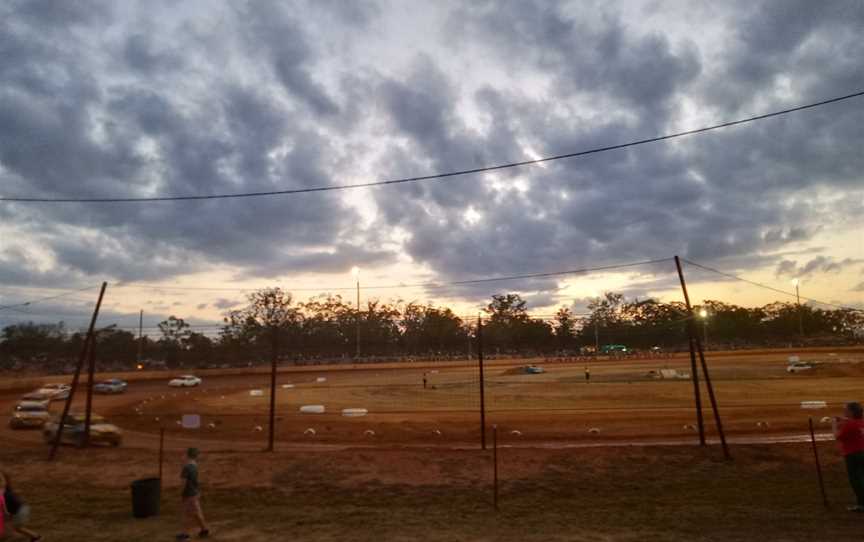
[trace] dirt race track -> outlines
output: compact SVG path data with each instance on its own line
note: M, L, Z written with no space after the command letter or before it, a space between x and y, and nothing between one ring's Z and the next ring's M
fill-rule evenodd
M696 438L693 386L689 378L654 379L648 372L671 369L690 374L689 358L680 355L666 360L598 360L589 362L591 382L585 382L585 363L545 360L496 360L485 365L486 424L498 424L500 441L506 445L600 444L607 442L691 441ZM348 369L338 366L281 368L277 380L276 436L279 447L328 447L377 445L446 446L475 446L480 437L480 385L476 361L460 364L417 364L366 366ZM724 426L730 437L776 436L805 433L810 415L823 432L828 426L820 419L838 413L844 401L860 400L864 377L864 348L840 348L809 351L709 352L708 360ZM193 442L206 450L260 450L266 443L268 431L269 376L264 370L246 371L198 371L204 385L189 389L168 388L169 373L132 373L128 393L116 396L96 396L94 410L124 429L124 447L149 448L157 445L160 428L165 428L169 447L181 447ZM7 377L1 384L0 407L7 412L32 382ZM22 444L41 443L40 431L11 431L4 422L1 438ZM795 374L785 372L788 356L793 354L818 363L813 370ZM701 393L709 437L717 435L704 384ZM200 414L201 429L183 429L178 425L182 414ZM531 362L544 366L544 374L525 374L517 368ZM302 405L324 405L324 414L300 414ZM800 401L826 401L827 409L802 409ZM342 408L368 409L367 416L343 417ZM77 394L75 409L83 407L84 393ZM69 381L69 376L42 380ZM59 412L62 401L51 407Z

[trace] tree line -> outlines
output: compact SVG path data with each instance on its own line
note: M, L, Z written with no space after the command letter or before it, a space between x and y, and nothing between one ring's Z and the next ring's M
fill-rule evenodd
M469 356L476 347L477 318L462 318L449 308L417 303L369 301L359 310L339 295L322 295L297 304L290 293L276 287L249 293L244 307L226 313L217 338L196 331L183 319L172 316L160 323L157 337L145 336L140 342L134 333L110 325L97 331L97 358L121 367L132 367L140 358L173 367L191 367L248 364L269 360L274 355L284 361L419 356ZM617 343L632 349L686 349L688 313L683 303L628 298L610 291L589 303L586 314L575 314L570 307L560 307L553 317L531 317L526 301L516 293L495 294L483 310L483 346L487 354L541 354L589 352L600 346ZM694 308L696 328L711 349L852 343L858 341L864 328L864 313L847 309L822 309L790 303L773 303L754 309L710 300ZM76 358L85 337L81 331L69 332L62 322L52 324L29 322L6 326L0 334L0 364L5 367L68 364Z

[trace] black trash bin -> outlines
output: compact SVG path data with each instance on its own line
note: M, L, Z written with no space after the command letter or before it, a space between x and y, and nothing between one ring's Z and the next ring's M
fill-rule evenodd
M161 482L159 478L146 478L133 481L131 485L133 517L138 518L144 518L159 515L160 507Z

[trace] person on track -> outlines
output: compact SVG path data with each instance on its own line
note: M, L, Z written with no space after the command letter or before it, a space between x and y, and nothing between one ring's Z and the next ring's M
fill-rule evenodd
M196 524L199 528L198 538L205 538L209 536L210 531L204 517L200 502L200 490L197 459L200 451L196 448L188 448L186 455L186 462L181 472L181 477L184 481L182 493L183 515L183 531L175 537L179 541L191 539L191 532Z
M845 459L850 484L857 499L856 505L848 507L848 510L856 512L864 512L864 410L859 402L851 402L846 404L844 411L845 418L833 418L832 428Z
M2 499L5 509L5 513L9 515L11 520L11 530L18 534L29 538L30 542L34 542L42 540L42 536L26 527L30 516L30 507L13 490L10 476L8 472L1 472L0 479L3 486L2 491ZM3 528L0 526L0 535L2 535Z

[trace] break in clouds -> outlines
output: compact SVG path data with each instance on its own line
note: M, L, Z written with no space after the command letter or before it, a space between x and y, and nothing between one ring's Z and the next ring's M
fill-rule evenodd
M614 144L757 114L853 92L864 84L864 6L858 0L822 2L780 0L765 2L560 2L532 0L415 3L378 1L236 2L21 1L0 5L0 192L4 196L94 197L213 194L327 186L469 168ZM565 269L676 255L738 271L770 267L780 276L857 265L812 246L811 254L786 254L821 232L852 223L863 211L864 109L858 101L847 102L701 136L513 170L394 187L267 198L178 203L102 205L0 204L0 285L73 287L101 280L154 281L212 269L228 269L241 281L302 273L343 274L354 264L368 269L407 261L424 267L438 280ZM538 291L555 292L555 280L535 284ZM468 287L453 293L472 297Z

